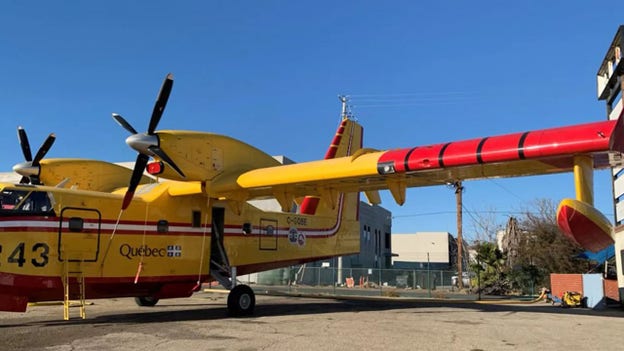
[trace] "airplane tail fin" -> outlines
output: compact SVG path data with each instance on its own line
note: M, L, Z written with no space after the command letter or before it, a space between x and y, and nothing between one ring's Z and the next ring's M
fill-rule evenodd
M343 118L328 148L324 158L329 159L340 157L353 155L358 150L362 148L363 130L362 126L352 119L348 118Z
M325 159L331 159L341 157L350 156L362 148L363 136L363 129L361 125L351 118L344 117L338 127L336 133L331 142L325 154ZM354 219L357 219L357 209L359 205L359 193L345 194L343 198L335 191L330 188L328 189L318 189L322 195L320 197L316 196L306 196L301 203L300 209L300 213L312 215L325 213L335 211L337 203L344 201L345 209L351 207L355 207L356 213L352 214Z

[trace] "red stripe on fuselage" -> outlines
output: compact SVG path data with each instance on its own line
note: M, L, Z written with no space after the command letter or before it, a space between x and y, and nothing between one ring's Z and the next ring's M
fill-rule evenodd
M189 224L177 223L169 223L169 230L165 232L161 232L157 231L157 222L120 221L116 227L114 220L103 220L100 222L94 219L84 219L85 224L89 223L98 225L100 234L106 234L133 235L185 236L201 236L210 233L210 227L202 228L193 227ZM19 217L15 216L13 217L0 217L0 233L5 232L59 232L60 217L33 217L27 216ZM73 234L98 233L98 228L85 228L79 233L70 232L68 229L67 219L63 219L63 225L64 233Z
M111 220L102 220L100 226L99 234L104 235L109 235L114 232L117 235L135 235L166 236L170 237L177 236L198 236L211 235L211 227L193 227L189 224L177 223L170 223L169 227L169 231L163 232L157 231L157 222L122 221L115 229L115 221ZM58 233L60 217L15 217L0 217L0 233L30 232L31 233ZM339 201L336 222L330 227L300 227L299 229L308 233L309 238L325 238L335 235L336 228L340 226L343 202L344 202L342 195ZM240 236L244 237L253 236L258 236L261 234L244 234L240 229L240 225L236 224L226 224L224 236L229 237ZM96 233L99 231L94 228L86 228L82 231L77 233L71 232L67 229L66 221L64 221L64 234L71 235L77 235L89 233ZM276 227L278 236L287 236L288 231L293 226L289 226ZM89 219L85 219L84 223L98 223L97 220ZM262 228L259 226L253 226L254 232L259 233ZM127 226L133 226L137 229L128 229ZM330 233L328 234L316 234L318 233Z

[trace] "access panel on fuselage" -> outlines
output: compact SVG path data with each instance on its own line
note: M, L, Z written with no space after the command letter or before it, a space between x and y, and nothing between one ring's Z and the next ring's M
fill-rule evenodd
M99 211L95 209L66 207L62 209L60 216L58 243L58 256L60 261L72 261L95 262L98 260L100 239L101 223L101 215Z
M259 250L277 250L278 230L278 224L277 220L269 219L261 219L260 221Z

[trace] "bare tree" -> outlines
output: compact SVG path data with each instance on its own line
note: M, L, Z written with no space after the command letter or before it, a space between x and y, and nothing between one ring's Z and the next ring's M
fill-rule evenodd
M523 232L523 246L519 252L519 258L522 263L534 265L543 269L549 273L553 272L562 273L580 273L584 271L586 261L579 259L578 255L584 251L580 246L569 239L560 231L556 222L556 205L549 199L542 199L537 200L532 212L527 210L520 222L520 226Z
M575 243L570 240L560 231L556 222L556 205L549 199L541 199L536 201L530 210L525 210L516 227L516 239L513 263L508 265L509 275L516 285L525 289L529 283L533 289L535 285L543 286L549 286L550 273L581 273L585 271L587 261L578 257L583 250Z
M497 239L497 233L505 227L500 222L496 215L497 211L493 209L486 211L474 212L464 209L471 219L471 223L473 234L474 242L491 242L496 243Z
M556 207L552 200L546 199L539 199L525 209L518 218L509 217L506 226L497 225L494 212L472 216L475 227L475 244L473 248L481 255L479 265L483 267L482 278L484 278L486 291L503 292L508 288L512 288L526 292L534 292L539 286L549 286L550 273L583 273L586 269L587 261L577 257L583 250L575 243L568 239L559 229L556 222ZM498 232L502 232L502 237L497 238ZM498 250L500 254L494 255Z
M522 238L521 237L521 232L518 226L517 219L514 217L509 217L503 236L500 241L501 245L500 250L505 254L507 258L506 263L509 268L513 267L515 263Z

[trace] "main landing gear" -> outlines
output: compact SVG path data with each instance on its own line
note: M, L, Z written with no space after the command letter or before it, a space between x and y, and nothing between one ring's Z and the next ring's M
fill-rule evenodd
M249 286L242 284L236 285L237 280L236 279L237 271L236 267L230 267L226 264L219 264L212 259L211 264L210 275L224 287L229 290L227 301L227 312L230 317L237 317L248 316L253 314L255 306L255 293Z
M138 306L145 307L152 307L156 305L158 303L159 299L154 297L149 296L145 296L143 297L135 297L135 302Z
M212 207L211 252L209 270L210 276L228 290L230 290L227 301L227 311L229 316L237 317L251 315L255 307L255 295L252 289L246 285L237 285L237 266L231 266L223 243L225 216L225 209L220 207Z
M233 287L228 294L227 305L227 311L229 316L238 317L248 316L253 314L255 306L255 293L249 286L240 284ZM159 301L159 299L151 296L143 296L141 297L135 297L135 302L138 306L145 307L154 307Z
M249 286L245 285L237 285L233 287L229 293L227 303L228 315L235 317L246 316L253 314L255 306L255 295L253 291Z

